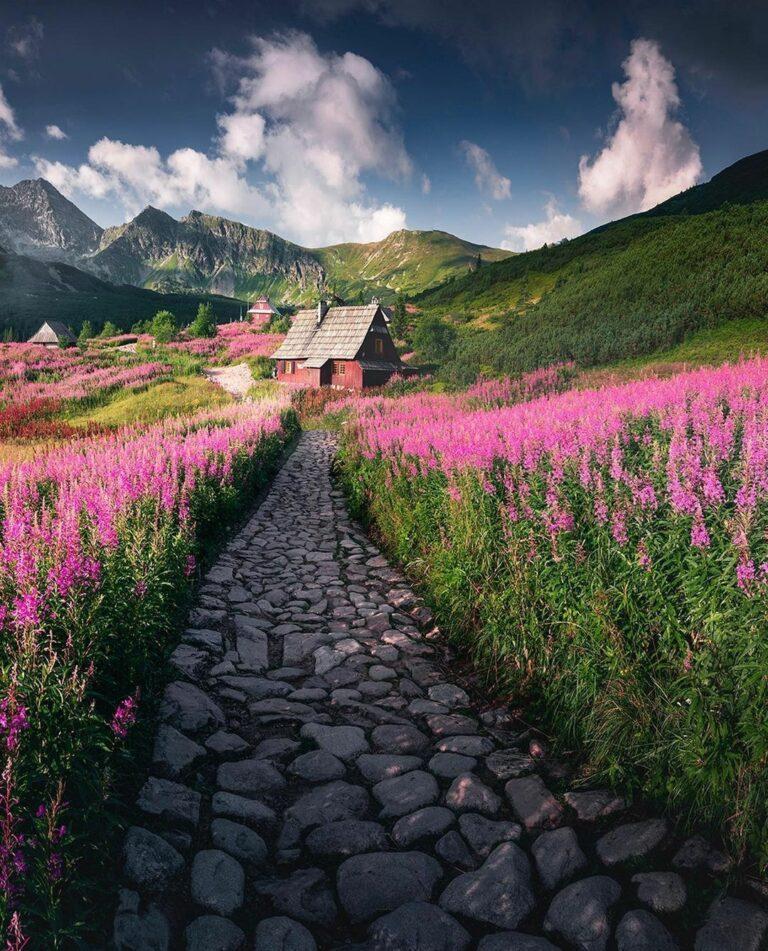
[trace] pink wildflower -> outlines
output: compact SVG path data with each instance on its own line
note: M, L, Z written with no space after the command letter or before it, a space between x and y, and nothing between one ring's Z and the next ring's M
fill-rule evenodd
M124 699L118 706L115 711L111 724L112 732L122 740L126 737L130 728L135 722L137 717L137 713L139 692L137 690L135 694Z

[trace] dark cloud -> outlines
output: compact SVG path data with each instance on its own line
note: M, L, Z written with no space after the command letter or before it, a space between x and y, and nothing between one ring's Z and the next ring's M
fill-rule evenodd
M702 92L716 83L750 92L764 92L768 84L768 3L764 0L689 0L680 3L667 0L627 0L623 3L604 0L479 0L471 4L463 0L297 0L304 13L324 22L362 11L375 16L383 23L431 33L457 49L464 60L479 70L510 75L530 91L552 90L579 80L590 81L594 78L594 61L618 63L626 54L628 40L645 35L658 41L675 63Z

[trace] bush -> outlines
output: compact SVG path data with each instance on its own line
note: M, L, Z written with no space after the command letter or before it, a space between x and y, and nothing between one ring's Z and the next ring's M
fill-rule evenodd
M170 311L162 310L157 312L151 323L150 332L158 343L167 343L171 341L178 332L178 324L174 315Z
M213 306L209 303L201 303L198 308L197 314L188 331L190 336L197 338L214 338L217 333L217 326L213 311Z

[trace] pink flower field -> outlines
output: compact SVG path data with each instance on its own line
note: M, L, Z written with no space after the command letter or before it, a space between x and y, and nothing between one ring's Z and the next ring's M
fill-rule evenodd
M285 400L250 406L235 405L145 427L130 427L42 452L29 462L0 466L0 680L0 751L3 757L0 790L0 918L6 928L13 919L20 934L30 929L45 946L46 928L54 929L63 894L78 891L75 885L106 799L130 762L126 750L144 689L152 686L175 624L175 610L182 604L199 557L266 479L294 425ZM77 367L66 391L80 393Z
M284 339L284 335L259 332L247 321L218 325L216 338L203 338L177 341L167 345L171 349L204 358L215 364L222 364L238 362L247 358L263 356L268 357L273 353Z
M399 399L361 397L352 401L345 453L346 480L352 495L430 592L445 627L474 653L497 682L520 691L534 688L542 714L564 740L586 750L592 770L694 809L767 857L764 757L768 756L768 731L764 725L768 640L764 637L768 588L768 359L756 359L597 389L563 389L558 373L541 374L538 381L486 381L459 395L420 393Z

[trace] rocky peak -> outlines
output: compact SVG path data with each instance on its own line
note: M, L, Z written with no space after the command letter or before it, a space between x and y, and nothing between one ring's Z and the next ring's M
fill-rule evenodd
M41 178L36 180L24 180L11 187L0 186L0 237L7 246L18 253L25 253L51 260L74 261L96 249L103 230L46 180Z

